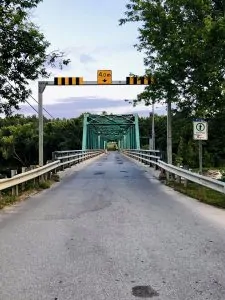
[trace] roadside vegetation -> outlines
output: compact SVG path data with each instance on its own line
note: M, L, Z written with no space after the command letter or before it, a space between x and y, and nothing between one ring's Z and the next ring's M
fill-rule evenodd
M7 206L10 206L15 203L23 201L28 198L28 197L37 193L45 189L47 189L51 187L54 183L59 181L59 178L54 176L46 181L42 181L38 182L37 180L24 183L24 185L20 185L19 189L19 193L20 194L16 195L12 193L12 188L11 188L1 191L0 200L0 209L2 209Z
M201 202L221 208L225 209L225 194L221 193L197 184L195 183L188 182L187 185L181 184L183 183L178 183L174 181L169 181L171 182L167 182L167 185L171 187L175 190L186 195L196 199L200 201Z

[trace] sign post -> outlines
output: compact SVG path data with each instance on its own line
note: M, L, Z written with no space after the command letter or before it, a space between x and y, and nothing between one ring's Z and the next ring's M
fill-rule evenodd
M199 140L199 174L202 174L203 169L202 164L203 166L203 161L202 146L202 140Z
M208 140L208 123L203 119L198 119L194 121L193 122L193 139L199 141L199 173L202 174L203 165L202 162L203 158L202 151L202 141L204 140Z

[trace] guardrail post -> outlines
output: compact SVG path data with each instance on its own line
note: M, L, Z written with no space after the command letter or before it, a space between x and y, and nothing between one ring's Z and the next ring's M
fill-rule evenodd
M51 176L50 177L51 172L47 172L45 176L45 180L47 181L50 180Z
M38 184L42 182L43 180L43 176L41 175L42 176L38 176Z
M52 152L52 161L55 161L56 159L56 152Z
M142 159L142 163L145 164L146 164L144 153L145 152L141 151Z
M61 167L61 171L64 171L65 167L64 163ZM64 162L64 159L62 159L62 162Z
M166 178L167 180L167 175L165 170L162 168L160 168L159 180L164 181Z
M65 160L69 163L67 163L67 167L70 167L70 162L69 164L70 158L68 158ZM67 152L67 156L71 155L69 154L71 153Z
M181 177L177 175L176 178L176 182L180 184L181 182Z
M32 170L36 168L36 166L34 165L30 165L30 168L28 169ZM36 182L36 178L33 179L33 183L35 186Z
M188 180L184 178L184 185L186 188L188 184ZM183 169L188 170L188 166L184 166Z
M168 171L166 171L166 177L167 181L171 181L171 173Z
M18 196L19 194L18 185L14 186L12 188L12 196ZM16 174L17 176L17 170L11 170L11 177L15 176Z
M175 180L179 185L181 182L181 176L175 175ZM178 163L177 166L178 167L180 167Z
M56 168L52 170L52 174L57 174L57 168L58 170L57 166ZM50 179L51 177L51 172L50 174Z
M73 163L69 161L72 159L68 159L68 168L71 168L73 164Z
M149 156L150 160L154 161L157 160L153 157L150 156L155 155L154 153L156 152L151 152L149 149ZM149 163L150 167L151 167L155 169L155 164L151 162Z
M26 171L26 167L22 167L21 172L21 173L25 173ZM22 191L24 191L25 187L25 183L22 183L21 186Z
M141 159L141 150L138 150L140 151L136 153L138 157L137 159L136 157L137 161L139 161L140 163Z
M66 164L69 169L71 166L72 166L70 162L71 158L68 157L66 160L68 163ZM68 151L67 156L69 156L73 153L69 153Z
M46 173L41 176L42 177L41 180L43 181L47 181L48 179L48 174Z
M158 169L157 162L159 158L154 158L153 160L155 161L154 168L154 170L157 170ZM158 156L158 154L155 150L154 152L154 156Z

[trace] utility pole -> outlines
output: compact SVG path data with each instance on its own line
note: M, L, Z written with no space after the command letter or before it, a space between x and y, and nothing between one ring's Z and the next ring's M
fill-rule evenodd
M154 107L155 109L154 105L155 105L153 101L152 106L152 150L155 150L155 116Z
M168 164L172 164L172 114L171 103L170 99L168 99L167 104L167 162Z
M150 126L149 128L149 150L152 150L152 139L151 135ZM151 112L149 112L149 119L151 122Z
M151 121L151 134L150 132L150 128L149 131L149 150L155 150L155 104L153 101L152 106L152 112L149 113L149 117Z
M43 166L44 164L43 141L43 93L46 86L47 85L43 82L38 81L38 107L39 125L39 166Z

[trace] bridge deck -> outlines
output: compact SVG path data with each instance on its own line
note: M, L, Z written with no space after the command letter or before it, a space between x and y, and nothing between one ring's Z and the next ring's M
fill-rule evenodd
M56 186L20 204L14 208L0 214L0 300L40 300L49 299L67 300L71 299L84 300L133 300L132 289L136 286L149 286L153 289L133 290L134 294L142 293L149 296L158 295L153 299L168 300L189 300L224 299L225 289L225 226L214 221L210 216L217 210L187 198L168 189L134 163L117 153L112 153L101 157L79 171L63 180Z

